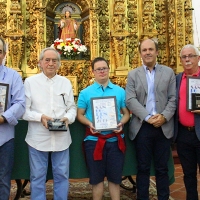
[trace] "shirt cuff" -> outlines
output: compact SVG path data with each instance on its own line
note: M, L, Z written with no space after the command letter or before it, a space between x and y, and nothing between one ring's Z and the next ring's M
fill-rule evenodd
M148 115L147 118L146 116L144 120L147 121L148 121L148 120L151 116L152 115Z

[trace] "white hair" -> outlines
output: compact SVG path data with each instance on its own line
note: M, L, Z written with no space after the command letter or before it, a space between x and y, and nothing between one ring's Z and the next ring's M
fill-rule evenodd
M182 51L187 48L191 48L195 50L196 55L200 56L199 55L199 51L198 48L191 44L188 44L186 45L181 49L180 54L180 58L182 55Z

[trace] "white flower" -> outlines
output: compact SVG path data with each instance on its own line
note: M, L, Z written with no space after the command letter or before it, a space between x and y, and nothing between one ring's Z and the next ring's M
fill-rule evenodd
M73 49L72 46L65 46L64 48L64 52L65 51L70 53Z
M79 41L81 44L81 40L77 38L73 39L76 41Z
M54 43L57 42L63 42L63 39L61 39L57 38L54 42Z
M79 45L78 51L82 52L86 52L87 50L86 46L85 45L81 45L80 47Z
M87 51L87 47L86 46L81 44L81 40L77 38L74 39L70 38L66 38L66 40L64 41L61 39L57 38L51 46L52 47L59 51L59 52L61 55L65 55L66 57L69 56L73 55L74 56L80 54L81 52L85 52Z
M79 45L75 44L73 45L75 49L78 49L79 47Z
M57 49L62 50L62 46L61 45L57 45Z

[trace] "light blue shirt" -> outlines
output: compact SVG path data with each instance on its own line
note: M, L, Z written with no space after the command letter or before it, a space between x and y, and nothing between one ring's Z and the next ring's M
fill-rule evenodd
M8 84L9 85L8 96L7 107L5 111L4 111L2 115L6 118L7 122L7 123L0 124L0 146L1 146L8 141L13 138L14 138L14 128L17 123L18 123L18 119L22 116L25 110L25 99L24 88L21 76L18 73L18 72L10 68L5 67L7 66L0 65L0 83Z
M148 68L149 67L143 66L146 73L146 76L148 88L148 92L146 105L146 109L149 113L149 114L145 119L146 122L149 118L157 113L156 110L155 94L154 89L154 84L156 68L156 64L154 68L151 72Z
M126 107L125 100L125 90L117 85L114 84L109 81L109 82L106 88L102 88L102 86L96 82L93 85L89 86L80 92L78 100L78 108L85 109L85 115L88 120L92 122L93 122L92 115L92 109L91 102L91 98L96 97L116 96L117 110L118 117L118 121L120 121L122 117L120 111L121 108L125 108ZM97 141L97 137L92 136L88 136L87 139L93 140ZM102 131L101 134L107 134L113 132L111 131ZM106 140L111 142L113 141L117 141L117 138L113 138Z

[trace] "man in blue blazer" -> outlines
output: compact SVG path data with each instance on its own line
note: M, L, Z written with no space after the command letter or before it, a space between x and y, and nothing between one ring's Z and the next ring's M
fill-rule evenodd
M136 181L137 187L137 200L149 200L149 187L150 169L152 157L154 157L156 176L157 194L159 200L169 200L169 194L168 162L170 154L170 150L171 138L173 137L174 125L173 117L176 107L175 105L176 87L175 75L172 69L166 66L160 65L156 62L158 51L158 43L152 39L146 39L139 44L139 51L144 65L129 72L126 88L126 100L127 106L132 113L132 118L130 123L129 132L130 139L135 141L136 154L138 165L138 169Z
M197 181L197 163L200 167L200 110L195 110L191 111L187 109L187 101L189 97L187 95L187 77L200 77L200 70L198 64L200 58L198 49L194 45L188 44L183 47L180 53L180 60L185 71L176 76L177 86L177 107L175 125L175 133L174 138L177 143L177 150L181 164L183 169L184 177L184 182L187 194L186 197L187 200L198 200Z

